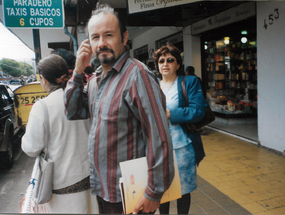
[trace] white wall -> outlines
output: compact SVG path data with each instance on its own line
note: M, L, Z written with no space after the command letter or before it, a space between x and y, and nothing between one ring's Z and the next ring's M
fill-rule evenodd
M285 149L285 112L284 114L285 106L285 57L284 53L285 47L285 6L284 2L278 1L272 1L270 2L257 2L257 53L258 75L258 134L261 145L283 152ZM272 25L268 24L270 14L273 14L274 21ZM278 8L279 14L279 19L274 18L277 14L274 10ZM264 20L266 20L268 27L266 30L264 27Z
M201 53L200 42L201 44L200 37L198 36L192 36L191 33L191 26L187 26L183 31L183 36L184 56L184 62L185 68L188 66L193 66L195 69L195 73L198 77L202 78L201 57Z
M132 50L130 53L130 54L133 58L133 50L134 50L143 46L148 45L148 50L152 49L156 50L155 42L170 35L180 32L176 27L171 28L169 27L156 27L148 31L133 39L132 40Z

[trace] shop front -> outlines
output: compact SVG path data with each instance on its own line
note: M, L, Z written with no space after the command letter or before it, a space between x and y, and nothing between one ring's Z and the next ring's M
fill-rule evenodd
M202 51L202 76L204 88L206 90L208 102L217 117L217 121L227 124L257 124L257 96L258 98L257 89L257 52L256 29L256 16L248 19L226 26L203 33L201 37Z

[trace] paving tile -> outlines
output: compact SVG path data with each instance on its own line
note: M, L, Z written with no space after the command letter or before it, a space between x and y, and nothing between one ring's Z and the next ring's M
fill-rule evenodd
M256 177L257 176L249 178L243 179L240 180L242 181L247 185L253 185L257 183L261 183L260 182Z
M255 202L269 199L265 194L264 196L264 192L253 192L249 194L246 196Z
M255 202L251 203L245 204L240 205L247 210L254 214L257 213L265 212L268 210L259 204Z
M240 205L248 203L254 202L252 198L251 198L246 195L240 195L236 196L232 195L229 197L236 202L236 203Z
M231 205L230 207L225 208L228 213L232 215L249 215L253 214L244 208L236 204L235 205Z
M222 208L213 208L215 209L211 209L210 211L207 211L207 214L210 215L229 215L229 213Z
M211 184L217 188L217 189L222 188L227 189L235 187L235 185L234 185L230 182L215 182L217 183L213 183Z
M268 200L257 201L258 205L259 204L268 210L270 210L283 207L282 203L279 202L275 199L266 199Z
M276 214L275 214L270 211L264 211L266 212L256 213L253 215L278 215Z
M235 201L228 197L224 196L223 198L218 199L214 199L215 202L223 208L229 208L234 205L238 205L237 204Z
M284 196L274 198L276 201L282 204L282 206L285 206L285 193Z
M226 189L220 188L220 191L226 195L229 196L233 195L236 196L241 195L243 194L239 191L240 190L236 188L232 188Z
M197 194L192 193L191 195L192 201L195 201L197 203L203 203L203 202L211 200L211 198L203 193L201 192L199 193L195 193Z
M201 205L193 202L192 201L190 209L189 214L199 214L204 215L202 214L207 214L207 212L203 210L203 206L204 205L200 206Z
M283 197L284 196L284 192L278 188L274 188L276 189L272 189L264 191L263 194L269 198Z
M282 207L278 208L270 210L268 211L271 212L272 214L279 215L284 215L285 213L285 207Z
M212 200L207 200L209 201L204 201L202 206L203 210L204 210L208 213L212 211L211 210L219 208L221 208L220 205L219 205L215 202Z
M192 193L192 205L190 210L190 214L223 214L238 215L242 214L246 215L251 214L264 215L279 214L285 214L285 157L275 153L273 151L216 131L205 128L202 135L206 156L197 169L198 177L198 189Z

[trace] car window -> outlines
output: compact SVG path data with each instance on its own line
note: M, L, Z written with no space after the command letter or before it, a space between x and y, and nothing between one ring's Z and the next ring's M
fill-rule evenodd
M14 98L14 94L11 88L7 86L6 85L7 92L8 90L9 96L13 99Z
M3 105L4 103L4 106L8 105L13 103L13 102L7 90L5 89L7 88L2 87L1 86L0 91L1 95L0 93L1 99L3 104L0 105Z

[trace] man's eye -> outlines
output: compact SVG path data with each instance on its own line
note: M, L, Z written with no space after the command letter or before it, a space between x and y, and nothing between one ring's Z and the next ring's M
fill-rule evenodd
M107 37L111 37L113 35L111 34L107 34Z

